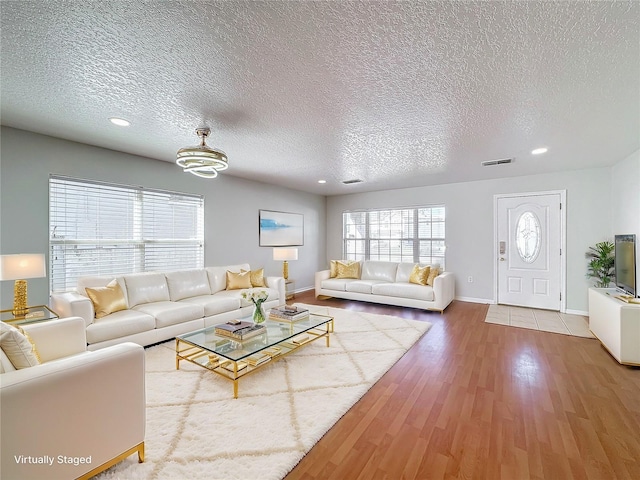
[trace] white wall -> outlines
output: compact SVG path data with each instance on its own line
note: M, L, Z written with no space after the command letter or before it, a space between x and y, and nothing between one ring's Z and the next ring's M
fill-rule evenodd
M271 248L258 247L258 209L267 209L303 213L305 217L305 245L300 248L299 260L290 264L290 277L296 280L297 289L312 287L314 271L327 267L328 259L341 258L342 214L343 210L439 204L447 206L447 269L455 273L458 298L493 301L493 194L567 189L567 309L579 311L587 310L586 250L596 242L613 238L614 233L635 233L640 237L640 150L611 168L592 169L531 176L337 196L328 198L241 179L224 174L214 180L205 180L183 173L173 164L35 134L2 126L0 152L0 254L48 252L48 176L52 173L125 184L133 184L205 195L205 265L217 265L247 261L254 267L264 266L267 275L281 274L281 264L271 259ZM47 279L29 279L30 304L46 303L48 294ZM0 290L0 308L11 308L12 282L6 281ZM474 283L466 283L467 276L474 276Z
M612 237L610 167L549 174L402 189L331 197L327 198L327 250L328 260L342 257L342 212L348 210L440 204L446 205L446 269L456 275L456 294L457 298L489 302L494 300L494 247L493 198L496 194L559 190L567 190L567 307L568 311L586 312L588 308L587 293L590 283L586 277L586 264L585 253L589 246ZM470 275L474 278L473 284L465 281Z
M636 234L636 274L637 284L636 289L640 291L640 150L613 166L611 175L612 193L613 234Z
M246 180L223 174L212 180L203 179L184 173L174 164L77 143L2 126L1 133L0 196L0 253L48 253L48 180L51 173L87 179L93 179L129 185L137 185L205 195L205 266L247 262L254 268L264 267L266 275L281 275L282 263L273 261L271 248L259 247L258 230L258 210L265 209L292 212L304 214L304 246L299 247L299 261L290 262L290 277L296 280L297 289L312 286L314 273L325 261L325 197ZM29 283L29 304L48 304L48 279L31 279ZM13 282L4 281L1 288L0 305L2 309L12 308ZM229 167L233 170L233 157Z

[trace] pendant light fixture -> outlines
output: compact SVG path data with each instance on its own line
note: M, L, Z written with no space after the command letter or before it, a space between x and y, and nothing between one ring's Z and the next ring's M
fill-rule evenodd
M201 141L199 145L180 149L177 153L176 163L184 169L184 172L188 172L200 177L207 178L213 178L217 177L219 171L228 169L228 160L226 154L220 150L206 145L206 139L210 133L210 128L197 128L196 132Z

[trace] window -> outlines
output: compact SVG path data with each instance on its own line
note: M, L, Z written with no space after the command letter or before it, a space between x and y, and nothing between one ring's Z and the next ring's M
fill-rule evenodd
M50 286L52 292L68 291L76 287L78 277L86 275L118 275L145 271L202 268L204 264L204 201L202 196L82 180L51 175L49 184L50 210Z
M445 259L445 208L442 204L435 206L379 210L343 212L343 258L350 260L377 260L401 262L413 262L427 264L439 263L444 270Z
M533 263L538 256L541 244L541 229L539 221L533 212L527 211L521 215L516 226L515 237L518 252L522 260L527 263Z

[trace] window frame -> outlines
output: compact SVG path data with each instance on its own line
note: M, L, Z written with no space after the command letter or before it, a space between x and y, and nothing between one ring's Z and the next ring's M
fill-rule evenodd
M49 180L49 285L51 294L76 289L78 277L98 275L121 275L161 270L166 271L204 267L204 196L195 194L91 180L51 174Z
M441 204L419 206L399 207L393 207L381 209L363 209L343 211L342 257L346 260L372 260L419 263L424 264L439 264L444 270L446 259L446 206ZM373 221L374 217L384 215L392 219L394 212L400 212L401 222L389 222L386 230L391 235L381 236L380 232L382 223ZM379 247L375 249L375 242L400 242L399 253L394 253L389 245L387 254L381 253ZM430 231L428 236L421 236L421 224L429 224ZM427 210L429 221L421 221L420 210ZM400 226L401 234L393 237L392 225ZM425 242L429 243L429 254L421 253L421 247ZM439 230L443 234L434 236L434 224L441 224ZM411 212L410 226L403 218L407 212ZM355 220L357 215L363 215L358 221L349 222L351 214ZM441 212L434 219L434 211ZM407 244L407 254L403 248L403 244ZM353 248L359 244L360 248Z

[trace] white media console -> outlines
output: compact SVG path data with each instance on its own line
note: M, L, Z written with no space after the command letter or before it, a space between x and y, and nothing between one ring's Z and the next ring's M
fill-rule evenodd
M640 366L640 304L627 303L615 297L621 294L614 289L589 288L589 327L591 331L616 360L622 364Z

